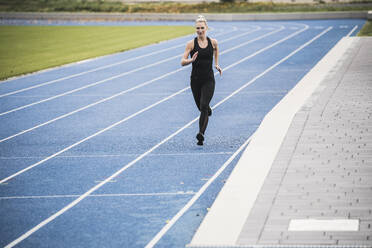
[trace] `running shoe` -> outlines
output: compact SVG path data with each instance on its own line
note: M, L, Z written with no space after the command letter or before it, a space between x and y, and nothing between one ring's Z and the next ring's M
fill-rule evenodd
M199 132L196 137L198 141L197 144L197 145L202 146L203 144L204 138L203 134Z

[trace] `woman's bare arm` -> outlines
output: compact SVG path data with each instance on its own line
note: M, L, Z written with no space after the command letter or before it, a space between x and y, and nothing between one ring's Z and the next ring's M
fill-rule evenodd
M184 66L185 66L195 61L197 57L198 53L198 52L195 53L191 59L188 59L189 56L191 51L192 51L193 47L193 41L189 41L186 46L185 51L181 60L181 65Z
M217 40L213 39L212 38L212 43L214 51L214 59L215 63L215 67L219 72L221 76L222 74L222 70L219 65L219 51L218 44Z

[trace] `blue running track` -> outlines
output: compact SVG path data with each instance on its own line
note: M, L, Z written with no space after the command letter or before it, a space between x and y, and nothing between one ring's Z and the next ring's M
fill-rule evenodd
M296 84L342 37L355 35L363 25L365 20L347 20L268 22L210 22L209 36L218 39L220 50L220 64L224 71L222 77L216 74L216 91L211 103L213 110L203 147L197 147L195 136L198 130L198 113L189 86L190 66L180 67L180 61L185 45L193 36L187 36L132 50L43 71L0 82L0 246L35 247L184 247L190 240L240 156L240 150L255 131L264 117ZM130 23L107 23L103 25L194 25L190 22L134 22ZM95 23L32 23L2 21L2 24L20 25L102 25Z

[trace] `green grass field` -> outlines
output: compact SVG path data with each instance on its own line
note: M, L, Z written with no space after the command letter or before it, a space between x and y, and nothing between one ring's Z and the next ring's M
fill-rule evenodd
M0 26L0 79L4 79L9 77L40 70L90 58L127 50L169 39L193 33L195 28L184 26L123 26L118 27L96 26Z
M372 21L367 21L366 23L358 34L358 36L372 36Z

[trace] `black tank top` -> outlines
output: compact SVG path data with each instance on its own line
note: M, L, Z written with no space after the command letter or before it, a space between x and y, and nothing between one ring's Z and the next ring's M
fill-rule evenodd
M208 44L206 48L200 48L198 44L197 37L194 40L194 47L192 51L190 52L190 56L192 57L194 53L198 51L198 55L196 60L192 63L192 71L191 76L192 78L203 79L214 79L214 75L212 67L213 59L213 47L211 41L209 37L207 37L208 43Z

